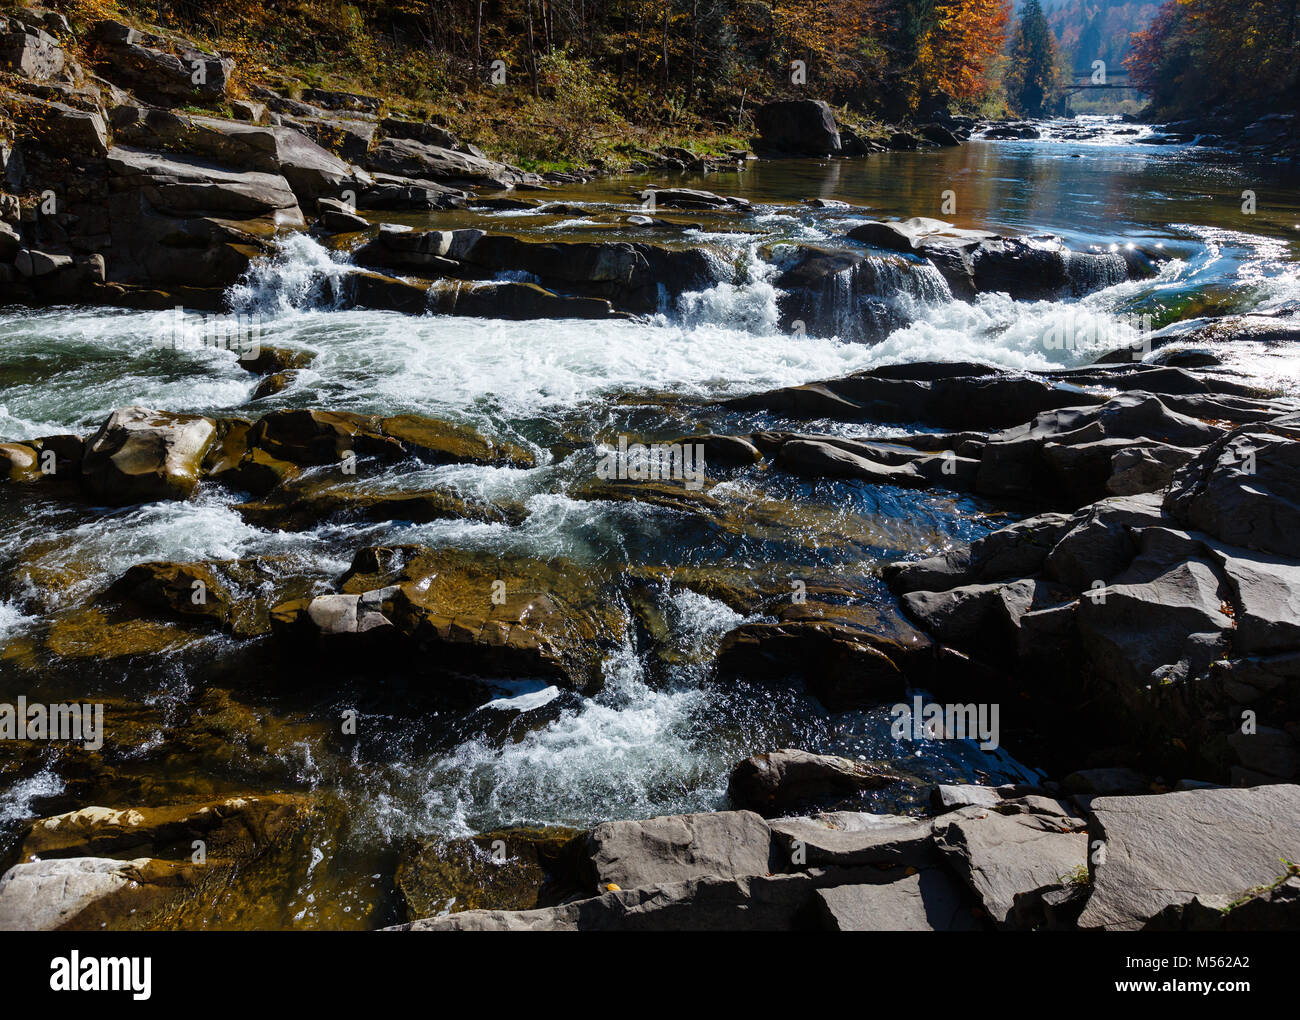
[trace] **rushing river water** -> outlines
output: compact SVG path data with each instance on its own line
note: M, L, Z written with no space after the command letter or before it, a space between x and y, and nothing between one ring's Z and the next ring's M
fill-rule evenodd
M372 926L397 919L391 868L403 841L456 836L519 823L573 825L723 806L728 767L753 752L792 745L891 762L917 778L918 786L872 795L877 810L914 810L934 779L1009 781L1031 773L1005 751L986 753L967 742L893 740L887 710L829 714L800 693L707 683L712 649L745 616L689 586L690 569L732 569L757 578L822 577L852 583L862 600L888 600L875 576L882 563L968 541L1006 522L972 498L744 472L712 490L726 511L715 521L646 503L575 498L592 473L594 445L618 440L810 425L721 409L714 400L910 360L972 360L1031 370L1079 363L1127 341L1134 315L1151 314L1155 325L1203 315L1300 303L1300 197L1294 169L1244 166L1202 149L1139 144L1131 133L1068 141L1058 137L839 161L753 162L742 172L671 181L751 200L753 214L671 214L702 229L646 234L613 223L610 204L635 212L634 192L662 179L615 177L545 195L571 207L561 214L466 212L393 218L415 227L476 225L531 238L620 237L709 247L737 276L638 321L506 321L331 310L320 298L322 278L347 273L346 258L298 236L235 292L236 306L264 317L260 342L316 355L285 392L253 400L257 382L227 351L159 349L153 341L172 327L170 314L74 308L0 312L0 439L91 432L120 405L253 417L284 407L429 414L531 447L539 459L534 469L457 466L397 469L370 483L402 490L440 486L484 502L522 504L528 513L518 525L459 520L332 524L294 533L255 527L232 509L240 498L205 486L194 500L108 510L31 497L0 486L0 696L107 702L110 740L97 762L53 748L0 759L0 857L11 850L26 820L84 806L182 803L235 792L313 791L334 806L298 844L251 914L192 918L188 922L250 926ZM245 673L228 636L129 660L44 655L34 637L58 614L89 602L134 563L266 557L326 592L362 545L410 543L594 565L618 571L667 570L654 597L663 628L653 643L641 628L604 662L605 688L594 697L508 684L483 689L484 706L470 714L430 710L408 692L311 675ZM932 295L912 300L913 321L873 346L854 337L787 337L779 331L773 268L759 250L784 244L843 245L844 232L863 219L922 215L1009 233L1058 232L1076 249L1139 243L1173 255L1155 280L1119 284L1073 302L1017 302L992 294L968 304ZM1294 390L1300 363L1292 352L1242 346L1217 353L1254 380ZM342 747L330 735L340 711L358 708L365 739ZM1095 338L1077 349L1045 347L1043 337L1060 321ZM503 736L491 714L529 713L532 725ZM885 427L813 424L852 435L883 434ZM854 209L810 207L812 197L849 203ZM1243 191L1257 194L1258 212L1243 214Z

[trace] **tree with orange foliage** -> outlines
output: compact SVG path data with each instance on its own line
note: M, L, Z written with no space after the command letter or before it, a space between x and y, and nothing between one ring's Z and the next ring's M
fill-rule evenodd
M923 70L923 77L934 87L960 101L975 100L986 93L990 85L987 74L992 61L1000 52L1006 39L1010 10L1006 0L940 0L935 4L935 25L922 41L918 62Z

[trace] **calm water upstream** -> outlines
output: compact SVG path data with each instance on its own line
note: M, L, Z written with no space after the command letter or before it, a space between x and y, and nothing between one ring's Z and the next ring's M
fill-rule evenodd
M711 519L645 503L574 498L593 473L594 446L627 435L648 439L809 425L720 410L712 400L909 360L973 360L1030 370L1080 363L1125 341L1133 314L1151 313L1157 325L1198 315L1300 305L1300 188L1296 168L1244 166L1202 149L1135 144L1132 135L1108 134L1095 141L970 142L958 148L847 161L754 162L743 172L671 181L751 200L753 215L665 214L701 230L632 232L612 219L635 209L631 193L663 179L620 177L547 193L565 212L466 212L400 219L413 227L468 225L550 239L623 237L708 247L736 276L639 322L507 321L332 310L319 300L321 278L348 272L345 259L300 236L236 290L237 305L265 316L260 342L316 355L289 390L254 401L255 379L227 351L158 349L169 315L84 308L0 311L0 440L92 431L119 405L253 417L285 406L433 415L530 446L538 468L397 467L369 483L399 491L436 486L489 502L521 504L528 513L518 526L469 521L333 523L294 533L257 528L231 509L240 498L211 487L191 501L106 510L0 492L0 699L97 700L108 704L109 743L94 760L52 747L15 756L0 746L0 858L30 819L94 804L117 807L188 802L235 792L314 792L328 807L259 896L252 916L189 919L192 924L370 927L393 921L392 860L404 841L456 836L514 824L574 824L722 806L729 766L750 753L787 745L888 760L918 778L917 787L875 796L877 810L914 810L934 779L1011 781L1034 765L963 743L894 741L886 711L828 714L804 695L706 684L716 642L746 617L691 587L692 571L724 571L777 584L790 575L852 584L861 600L888 600L875 576L882 563L968 541L1006 522L967 497L825 481L809 483L754 468L711 490L723 508ZM590 699L544 687L485 686L482 707L470 714L428 709L415 692L295 671L248 672L228 636L132 659L50 656L36 639L55 617L84 606L134 563L266 557L319 592L329 591L359 547L407 543L575 562L624 572L650 593L657 626L640 625L604 665L605 690ZM917 320L872 346L852 336L792 339L779 331L772 253L789 244L853 247L843 236L857 221L922 215L1009 233L1058 232L1075 248L1160 244L1174 257L1154 280L1121 284L1073 302L1019 302L988 294L972 304L936 299L911 309ZM1244 345L1219 353L1248 377L1294 392L1300 380L1297 352ZM1085 349L1048 349L1041 338L1060 321L1098 338ZM364 739L342 746L332 735L340 711L359 710ZM826 429L864 436L889 429L826 423ZM528 724L505 733L496 720L522 712ZM812 208L810 198L844 201L856 209ZM1258 212L1242 213L1243 191L1256 192ZM954 192L957 213L942 216L943 192Z

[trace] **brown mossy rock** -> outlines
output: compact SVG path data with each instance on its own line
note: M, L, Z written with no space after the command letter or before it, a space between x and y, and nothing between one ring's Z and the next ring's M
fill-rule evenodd
M301 825L310 807L302 796L281 794L223 798L208 803L121 809L93 806L34 821L21 847L22 861L48 858L126 855L184 861L192 859L194 840L203 840L206 857L234 861L248 860Z
M265 376L254 389L251 399L260 399L278 394L292 385L298 374L297 370L287 370L278 372Z
M376 593L366 611L379 613L394 626L382 630L387 654L412 656L419 666L457 675L540 678L584 692L599 688L604 658L626 638L626 619L620 611L616 576L561 559L541 561L518 557L501 557L460 550L403 546L362 548L339 583L342 593L361 596ZM283 634L318 634L320 621L310 621L311 603L300 602L274 609L273 620ZM374 627L363 636L374 641Z
M129 928L137 918L162 909L184 895L197 879L195 867L145 858L127 860L93 857L77 857L27 862L13 866L0 877L0 929L24 931L93 931Z
M519 910L555 905L581 890L583 831L561 827L501 829L461 839L430 842L404 857L397 869L396 883L404 898L410 919L477 908Z
M313 816L312 802L295 795L228 796L209 802L150 808L110 809L96 805L34 822L21 849L21 861L0 880L0 916L8 927L73 930L127 930L239 926L237 920L243 914L246 928L265 904L267 886L283 886L283 859Z
M159 500L188 498L198 485L205 456L218 437L217 423L208 417L159 411L133 406L116 410L87 444L82 465L82 481L88 497L108 505L122 505Z
M149 704L111 695L95 694L93 701L104 706L103 746L92 750L83 741L57 744L58 769L63 788L51 797L34 798L34 811L50 815L94 803L163 803L208 800L232 788L215 786L212 771L203 772L201 763L191 770L157 769L149 754L141 755L141 748L155 748L159 733L176 732L171 704ZM36 779L50 767L51 744L46 741L8 741L0 761L0 782L7 788ZM36 670L27 670L18 660L14 646L20 642L12 641L0 651L0 673L26 680L40 677L49 656L42 655L35 663ZM73 675L82 678L90 672L86 670Z
M533 467L535 460L529 451L513 444L489 440L470 428L418 415L383 416L315 410L285 410L266 415L254 425L248 443L276 458L299 465L322 465L335 463L348 454L391 462L412 456L433 464L464 463L525 467Z
M238 362L239 366L249 372L259 376L269 376L295 369L310 367L316 356L310 352L264 345L260 345L255 358L240 358Z
M420 458L435 463L463 463L528 468L535 466L536 460L531 452L519 445L504 441L491 439L471 428L420 415L406 414L381 419L380 426L384 432L412 448Z
M274 486L259 499L239 504L235 508L245 520L260 527L293 532L310 529L327 520L371 522L397 520L419 523L445 519L467 519L495 523L518 524L527 515L523 505L499 505L466 499L448 490L432 489L401 491L377 487L363 479L326 477L319 474L302 477L287 474L282 484ZM246 487L263 486L272 480L281 462L261 463L256 452L236 471L223 476L243 481Z
M0 479L16 482L29 482L39 480L42 476L39 465L39 453L30 443L0 443Z
M280 785L296 783L299 758L303 747L328 747L337 736L338 727L335 719L312 711L280 707L262 702L253 694L209 687L194 698L188 715L169 735L169 745L175 761L190 760L202 776L222 773L232 766L241 773L253 762L260 780Z
M572 499L588 501L641 502L662 508L713 517L721 516L724 506L706 491L708 484L694 489L679 480L647 480L643 481L614 479L607 480L593 477L579 482L571 488L568 494Z
M16 442L0 443L0 480L19 482L48 481L75 481L78 477L84 450L84 441L77 435L60 435Z
M891 608L812 601L782 607L775 622L746 623L724 636L715 665L719 680L742 678L780 684L800 682L832 712L851 709L900 696L909 684L925 682L931 674L936 655L934 643Z
M211 476L216 481L229 488L250 493L255 496L265 496L298 476L301 470L297 465L277 458L261 449L249 448L245 445L238 457L231 462L224 461L217 465Z
M186 619L210 620L224 627L231 623L235 612L234 599L222 581L207 563L154 562L133 566L104 593L108 599L130 602L151 613Z
M308 582L300 580L296 586L285 578L282 562L274 559L249 558L238 560L180 563L163 561L135 565L109 587L99 601L103 604L120 604L129 611L141 612L150 616L190 622L209 622L238 636L249 636L269 631L268 601L278 602L294 587L305 587ZM277 596L262 595L268 588L277 592Z
M65 659L80 659L101 661L176 652L202 641L211 633L210 628L192 624L141 618L119 608L91 606L61 612L53 617L38 644L29 650L30 655L23 657L30 665L32 656L53 655Z

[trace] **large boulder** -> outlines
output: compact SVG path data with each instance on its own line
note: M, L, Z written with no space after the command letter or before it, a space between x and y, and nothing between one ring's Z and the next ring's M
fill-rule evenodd
M1165 529L1149 528L1140 535L1140 555L1126 571L1110 583L1080 599L1077 614L1079 631L1089 666L1123 702L1137 707L1150 689L1176 685L1206 674L1211 662L1222 658L1229 648L1233 624L1229 588L1216 564L1206 557L1194 541Z
M66 56L57 39L42 28L25 24L15 19L8 19L6 23L0 22L0 61L6 69L32 81L47 81L62 75L66 61Z
M431 181L446 185L504 190L515 187L522 175L501 163L440 146L427 144L413 139L388 137L380 141L368 154L365 165L371 171Z
M1077 389L1058 386L1055 382L978 366L958 364L946 367L926 363L867 370L845 377L728 399L725 406L741 411L766 411L793 418L937 425L957 429L1002 429L1017 426L1043 411L1091 402L1103 404L1103 397L1091 398Z
M581 893L584 833L563 827L531 828L522 827L496 830L465 838L428 840L416 850L403 855L394 878L410 916L418 917L480 909L525 910L549 906Z
M1077 296L1136 277L1154 274L1150 258L1139 252L1073 252L1055 235L1004 237L981 231L961 229L941 220L918 217L902 222L872 222L856 227L848 233L850 239L928 259L946 279L954 297L970 300L980 293L1003 292L1018 300L1038 300Z
M371 179L299 131L287 126L271 126L207 116L191 116L173 111L126 106L114 110L115 137L119 144L205 158L225 168L283 177L301 204L309 208L320 198L340 199L344 191L352 191L355 197L372 184Z
M831 711L843 711L899 696L910 681L922 682L929 677L934 655L933 643L894 610L816 602L788 605L779 611L775 622L747 622L724 636L715 661L716 675L722 683L737 679L787 686L800 682Z
M102 108L84 109L50 99L41 99L15 94L6 96L6 105L24 142L38 147L58 158L102 158L108 151L108 126Z
M1090 804L1090 837L1105 842L1093 865L1092 894L1079 921L1079 927L1127 930L1141 929L1169 907L1189 904L1193 899L1223 896L1239 899L1285 875L1285 861L1300 861L1300 785L1273 785L1247 789L1205 789L1149 796L1097 798Z
M1071 816L1030 813L1007 815L983 808L967 807L942 816L934 822L936 844L948 865L967 883L998 928L1030 927L1040 919L1042 895L1079 880L1087 862L1088 838L1083 820Z
M790 155L833 155L841 152L842 144L833 113L827 103L817 100L783 100L766 103L757 111L756 120L762 148L775 153Z
M166 499L187 499L199 483L204 458L217 437L217 424L211 419L196 415L176 414L132 406L115 411L87 444L82 466L83 483L89 498L111 506Z
M421 919L392 929L406 931L781 931L793 929L799 919L807 915L818 887L835 884L833 879L801 875L747 876L731 880L707 877L643 888L611 890L595 897L537 910L517 911L474 910Z
M833 931L978 931L984 929L967 893L951 878L938 868L929 868L886 882L845 885L817 890L816 896L823 927Z
M832 811L809 816L777 818L769 822L775 850L784 863L796 868L821 866L858 867L869 865L923 867L939 862L933 846L931 819L847 811Z
M594 693L603 681L603 660L625 637L627 622L610 593L609 579L564 560L537 561L516 557L497 557L456 550L407 547L371 547L360 550L341 583L341 595L360 596L357 600L294 599L271 610L275 632L285 640L299 639L328 658L362 637L366 663L381 660L400 667L406 675L428 677L432 694L452 693L451 684L459 678L543 679L564 688Z
M109 280L156 288L195 287L220 292L238 280L247 270L252 259L268 252L277 233L306 226L293 191L283 176L258 172L236 172L203 160L118 147L108 152L109 186L108 213L113 255L109 269Z
M446 287L438 294L441 310L470 315L490 313L496 295L512 317L565 316L579 318L609 317L611 307L636 314L658 311L664 295L674 295L708 286L724 271L706 252L697 249L677 250L647 244L620 242L532 242L501 234L486 234L474 229L416 232L382 229L376 237L356 250L353 258L360 265L421 275L466 278L495 278L508 274L526 274L541 287L530 291L512 289L493 279L498 291L479 291L475 288ZM606 304L553 301L555 295L593 298Z
M819 336L835 336L859 342L877 342L914 319L918 308L951 300L947 285L932 266L893 255L884 256L800 246L795 253L782 259L785 268L775 281L782 328Z
M150 808L87 807L33 822L24 840L17 863L0 878L0 930L118 930L151 926L154 918L166 917L171 924L184 924L177 912L192 906L212 888L237 911L261 895L258 879L241 888L242 872L299 831L310 810L308 802L291 794L244 797L232 796L209 802ZM200 906L196 913L208 919L213 915Z
M1269 425L1246 425L1211 443L1198 457L1177 473L1165 500L1165 509L1174 519L1231 544L1300 560L1300 441L1300 416L1282 416Z
M92 930L106 926L109 920L166 903L185 882L184 868L147 858L122 860L96 857L74 857L17 864L0 876L0 930L21 931Z

